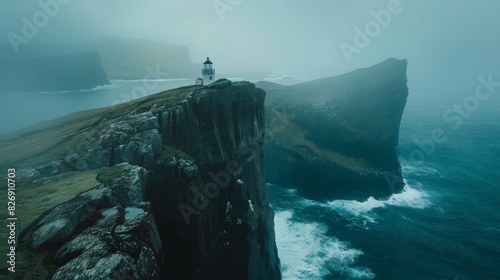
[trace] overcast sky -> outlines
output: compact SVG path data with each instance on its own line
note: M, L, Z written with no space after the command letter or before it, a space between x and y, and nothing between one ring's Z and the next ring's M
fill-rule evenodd
M37 33L27 44L32 47L41 44L63 44L70 41L87 40L102 36L112 36L150 39L188 46L192 62L200 63L209 55L219 73L234 73L243 71L264 70L300 77L316 78L337 75L357 68L370 66L391 57L409 59L409 88L422 92L430 87L450 92L473 87L479 75L493 74L500 77L500 15L500 0L464 1L451 0L433 1L403 0L355 1L245 0L184 0L180 1L158 0L139 1L125 0L66 0L68 4L60 5L60 9ZM36 1L18 0L1 0L0 5L0 32L3 46L10 45L8 36L9 32L22 35L23 17L32 20L34 14L42 9ZM371 29L373 36L368 43L360 47L355 44L356 26L361 30ZM388 11L392 15L390 21L374 24L374 14L382 10ZM357 47L356 52L346 56L342 50L341 45ZM26 45L19 45L20 52Z

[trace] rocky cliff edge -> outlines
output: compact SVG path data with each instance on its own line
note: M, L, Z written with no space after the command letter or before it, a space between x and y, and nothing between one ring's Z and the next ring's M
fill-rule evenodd
M15 168L19 186L18 202L19 216L26 220L17 248L19 259L17 277L64 279L95 279L96 275L113 279L119 276L131 279L169 279L174 275L183 279L280 279L280 267L274 236L273 213L267 197L264 169L263 145L265 92L250 83L220 80L211 85L184 87L150 96L112 107L81 112L5 135L0 140L1 166Z

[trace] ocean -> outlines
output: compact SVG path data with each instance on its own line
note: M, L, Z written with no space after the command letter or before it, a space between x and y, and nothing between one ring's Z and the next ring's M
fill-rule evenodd
M428 107L412 108L410 103L402 119L398 152L406 185L403 192L384 199L369 198L365 201L336 200L323 203L312 201L300 196L295 189L269 184L268 188L271 202L275 211L275 226L278 250L282 265L283 279L291 280L302 279L448 279L453 280L476 279L500 279L500 111L492 109L477 110L457 128L441 119L447 107ZM447 136L446 142L423 145L424 140L437 128L443 129Z
M282 267L283 280L310 279L448 279L453 280L476 279L500 279L500 114L499 110L479 108L456 129L441 118L447 107L415 107L409 101L402 120L398 152L402 165L406 186L403 192L384 199L368 199L364 201L337 200L324 203L313 201L300 196L292 186L267 185L271 202L275 212L275 227L277 244ZM169 79L144 82L140 80L131 81L113 80L111 85L85 91L59 92L0 93L3 108L0 114L0 134L77 111L114 105L146 95L182 86L195 84L193 79ZM424 143L435 128L442 128L447 134L446 142L421 147L415 143ZM285 81L291 85L295 81Z

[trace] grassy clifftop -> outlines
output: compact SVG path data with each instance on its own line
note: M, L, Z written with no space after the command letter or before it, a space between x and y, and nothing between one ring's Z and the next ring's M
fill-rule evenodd
M117 176L121 173L113 167L69 172L54 176L40 175L28 176L18 173L24 169L31 169L55 161L63 159L71 153L77 151L86 145L98 131L100 123L104 120L111 118L119 119L129 114L167 105L183 99L198 86L185 87L163 92L111 107L74 113L54 120L42 122L33 126L0 136L0 165L2 169L15 168L19 175L16 179L16 213L20 220L21 230L23 230L44 212L74 197L78 194L99 185L103 180ZM0 199L1 204L6 205L6 189L3 189ZM7 237L7 228L0 228L0 236ZM2 212L0 216L2 220L7 218L7 213Z
M78 147L84 146L97 131L101 122L106 119L116 118L118 119L132 113L142 112L157 107L167 106L187 97L190 92L201 86L187 86L144 97L125 103L106 108L83 111L75 113L56 119L42 122L33 126L16 131L0 136L0 166L4 168L30 168L56 160L63 159L71 151L76 151Z

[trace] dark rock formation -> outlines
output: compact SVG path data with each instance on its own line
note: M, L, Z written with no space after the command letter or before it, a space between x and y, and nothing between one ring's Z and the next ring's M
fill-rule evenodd
M388 59L384 62L365 69L361 69L339 76L291 86L284 86L263 82L256 85L265 89L268 94L266 100L268 135L266 145L266 173L268 182L298 188L301 194L317 200L342 199L365 199L370 196L378 198L400 191L403 186L400 167L395 152L398 142L400 120L406 103L408 93L406 73L407 60Z
M98 52L87 52L69 55L49 57L12 59L8 59L0 61L0 91L9 92L42 91L67 91L89 89L99 86L109 84L107 76L103 69Z
M57 120L46 123L43 131L30 132L22 131L1 139L2 146L23 145L23 140L31 143L30 137L36 137L40 146L30 149L30 155L12 154L12 162L19 164L19 177L27 180L31 177L43 177L54 178L69 171L79 172L106 167L131 170L98 177L102 185L50 210L23 232L22 244L38 256L44 251L49 252L42 262L47 271L54 272L53 279L73 279L76 275L88 280L98 274L103 276L122 272L137 279L154 279L161 273L165 279L251 279L281 279L280 266L275 243L273 212L268 200L264 172L263 140L264 132L264 91L247 82L232 83L228 80L220 80L211 85L185 87L143 98L110 108L83 112L66 117L67 121ZM127 209L142 212L134 218L127 219ZM34 166L27 161L44 163ZM158 235L162 246L156 242ZM52 137L57 132L57 140ZM69 151L61 155L61 150Z
M145 188L147 183L147 172L142 168L124 163L113 168L119 170L121 174L105 181L98 187L82 193L73 199L54 208L34 222L24 233L24 240L30 241L19 249L30 249L36 251L47 250L52 252L53 263L58 267L51 279L95 279L99 278L116 279L145 279L160 279L160 266L162 262L162 255L161 242L149 203L143 200Z

